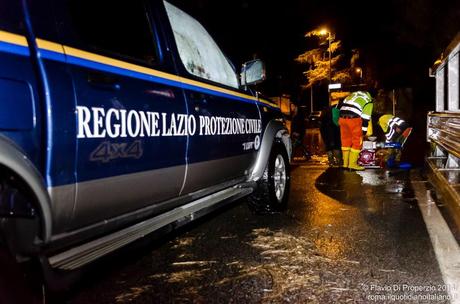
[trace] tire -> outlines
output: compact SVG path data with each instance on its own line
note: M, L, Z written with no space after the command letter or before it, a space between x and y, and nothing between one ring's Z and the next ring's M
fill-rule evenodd
M288 156L285 148L283 144L277 142L272 147L266 168L261 179L256 184L254 192L249 198L249 206L257 212L279 212L286 209L289 197L290 185L290 166Z

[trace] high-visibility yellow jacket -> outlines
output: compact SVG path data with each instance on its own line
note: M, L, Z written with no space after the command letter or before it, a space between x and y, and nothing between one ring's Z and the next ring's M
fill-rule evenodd
M378 123L384 132L385 133L386 141L390 141L395 138L396 129L397 126L400 130L400 133L409 127L409 125L402 119L397 117L390 114L385 114L380 117ZM397 135L399 136L399 134L396 134Z
M368 92L357 91L354 92L344 99L344 101L340 111L341 116L346 115L354 117L362 117L362 128L363 134L372 135L367 132L373 109L373 100L371 96Z
M384 133L387 133L389 125L389 121L393 118L394 118L394 116L390 114L386 114L384 115L383 115L379 118L378 123L382 129Z

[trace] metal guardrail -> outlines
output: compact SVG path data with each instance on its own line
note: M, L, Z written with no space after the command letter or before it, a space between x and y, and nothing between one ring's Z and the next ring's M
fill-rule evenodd
M460 112L429 112L427 119L427 141L436 144L435 151L433 151L435 157L441 157L443 156L447 158L454 157L460 160Z
M427 119L427 141L431 143L432 149L430 155L427 157L426 162L430 170L428 175L437 192L439 192L445 204L447 212L459 230L460 228L460 112L429 112Z

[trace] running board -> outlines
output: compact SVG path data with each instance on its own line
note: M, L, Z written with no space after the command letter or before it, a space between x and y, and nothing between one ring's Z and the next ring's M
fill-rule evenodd
M205 213L199 211L204 211L221 203L228 203L251 193L253 188L244 188L235 187L223 190L208 196L197 200L157 216L121 230L71 249L48 258L49 263L52 268L57 268L63 270L74 270L143 237L163 227L181 220L192 221Z

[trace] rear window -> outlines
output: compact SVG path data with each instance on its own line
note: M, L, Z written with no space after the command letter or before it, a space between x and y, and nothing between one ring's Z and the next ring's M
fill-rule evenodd
M178 8L165 1L166 10L171 24L179 54L182 62L188 72L196 76L222 84L235 88L239 88L238 78L232 66L218 46L202 25L196 20Z

